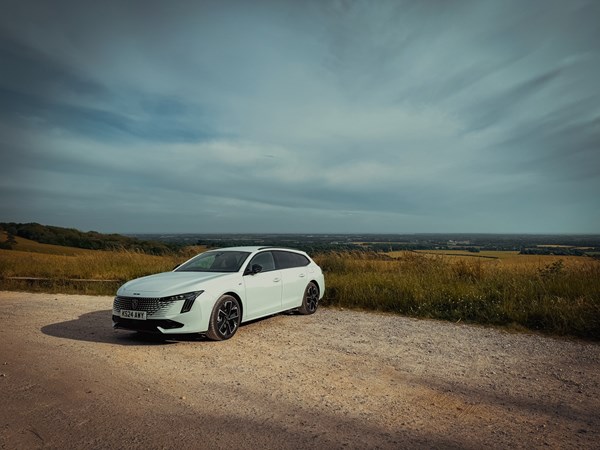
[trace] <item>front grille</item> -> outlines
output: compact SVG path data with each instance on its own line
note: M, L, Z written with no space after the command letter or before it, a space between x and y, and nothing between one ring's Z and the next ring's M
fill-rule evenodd
M117 296L114 301L113 306L113 310L117 315L122 310L146 311L148 316L163 316L167 311L177 300L166 300L159 298L122 297L121 296Z

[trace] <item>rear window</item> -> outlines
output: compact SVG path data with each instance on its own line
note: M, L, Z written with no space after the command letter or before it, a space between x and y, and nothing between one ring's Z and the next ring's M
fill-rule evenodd
M310 262L308 258L303 255L297 253L282 251L273 251L273 256L274 254L276 264L278 269L285 269L290 268L307 266Z

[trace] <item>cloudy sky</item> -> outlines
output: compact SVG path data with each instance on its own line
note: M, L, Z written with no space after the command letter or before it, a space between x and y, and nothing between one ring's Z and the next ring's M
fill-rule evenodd
M160 1L0 1L0 221L32 222L109 232L504 232L599 233L600 225L600 1L482 1Z

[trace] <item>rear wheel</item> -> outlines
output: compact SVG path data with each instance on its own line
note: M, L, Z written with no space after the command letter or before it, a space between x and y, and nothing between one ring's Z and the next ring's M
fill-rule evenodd
M241 319L241 311L239 303L235 297L228 295L223 295L217 302L212 312L207 333L207 337L212 340L219 341L231 338L236 332L239 326Z
M318 306L319 296L319 288L314 282L310 282L306 287L301 307L298 310L300 314L308 315L316 312Z

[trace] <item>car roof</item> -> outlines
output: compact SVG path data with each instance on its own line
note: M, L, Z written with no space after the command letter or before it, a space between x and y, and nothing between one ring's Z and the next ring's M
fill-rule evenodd
M305 253L299 250L281 247L269 246L239 246L237 247L228 247L218 248L207 250L210 251L240 251L253 253L258 251L267 249L272 250L277 250L290 251L300 253Z
M262 247L258 246L239 246L235 247L223 247L215 248L207 250L208 251L238 251L249 252L251 253L256 251L260 249Z

